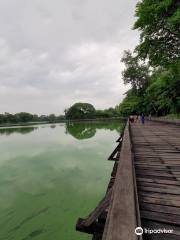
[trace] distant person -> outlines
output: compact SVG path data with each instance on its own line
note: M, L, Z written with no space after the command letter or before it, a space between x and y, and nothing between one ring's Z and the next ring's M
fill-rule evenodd
M139 118L139 117L138 113L135 118L135 122L138 122Z
M151 120L151 112L149 115L149 120Z
M144 124L145 122L145 118L143 112L141 115L141 123Z
M134 116L130 115L129 119L130 123L133 123L134 121Z

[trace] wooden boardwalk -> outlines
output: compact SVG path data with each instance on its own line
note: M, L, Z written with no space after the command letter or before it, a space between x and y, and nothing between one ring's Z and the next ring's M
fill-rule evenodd
M141 124L131 124L131 137L134 155L134 160L138 194L140 211L141 221L142 228L143 227L154 229L164 228L169 229L174 229L173 234L147 234L146 239L155 239L180 240L180 126L169 124L148 121L143 127Z
M115 162L107 192L105 196L94 211L85 219L79 219L77 226L77 230L94 234L94 239L113 240L180 240L180 125L166 123L153 121L146 121L144 125L137 123L127 124L124 131L123 142L120 137L118 146L108 159L116 161ZM144 231L158 229L174 230L172 233L145 233L141 236L137 236L134 231L137 226L141 226Z

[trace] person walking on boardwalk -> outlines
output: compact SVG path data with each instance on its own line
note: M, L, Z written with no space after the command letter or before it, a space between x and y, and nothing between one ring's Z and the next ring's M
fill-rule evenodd
M148 119L151 120L151 114L150 112Z
M142 112L141 117L141 123L144 124L145 120L144 114Z
M132 115L130 115L129 118L130 123L134 123L134 116Z
M139 115L137 114L135 118L135 122L138 122L139 120Z

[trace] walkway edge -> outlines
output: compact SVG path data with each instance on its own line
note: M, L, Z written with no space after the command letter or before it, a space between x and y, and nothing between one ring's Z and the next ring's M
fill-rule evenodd
M137 201L136 190L136 186L134 176L134 171L133 156L131 146L130 133L129 126L129 122L127 122L124 132L123 140L122 145L120 157L116 175L115 184L114 182L112 197L103 235L103 240L137 240L138 238L134 232L139 223L137 212L139 207Z

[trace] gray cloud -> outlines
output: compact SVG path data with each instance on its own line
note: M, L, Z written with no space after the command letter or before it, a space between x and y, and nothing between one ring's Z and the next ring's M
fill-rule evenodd
M134 20L134 11L136 0L122 1L124 0L115 0L111 1L107 0L55 0L51 1L47 0L34 0L30 1L18 0L0 0L0 112L10 112L27 111L40 114L53 112L59 114L63 112L63 110L76 101L83 101L92 103L97 108L104 108L116 105L123 99L123 93L129 88L123 85L121 77L121 71L124 66L119 62L124 49L133 49L138 40L138 36L137 32L131 30Z

